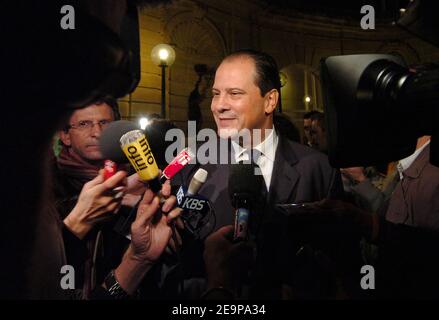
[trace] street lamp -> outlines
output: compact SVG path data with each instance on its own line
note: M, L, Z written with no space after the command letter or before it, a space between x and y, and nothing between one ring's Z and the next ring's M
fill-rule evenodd
M175 59L175 51L170 45L166 44L158 44L153 48L151 52L151 56L152 62L156 65L161 67L162 76L161 97L161 117L164 118L166 117L166 67L170 66L174 63Z

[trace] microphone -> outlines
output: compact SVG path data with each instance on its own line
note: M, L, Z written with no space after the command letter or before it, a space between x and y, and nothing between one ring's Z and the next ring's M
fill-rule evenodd
M159 170L145 135L142 130L136 129L137 130L132 130L124 134L120 139L120 146L142 181L148 182L149 187L154 193L158 193L161 189L161 185L159 174Z
M199 168L194 175L190 182L189 187L187 190L184 186L180 186L176 194L177 202L177 203L181 208L186 198L189 198L195 196L198 192L201 187L205 182L207 179L208 172L205 169Z
M158 192L153 188L160 190L162 183L171 178L190 162L194 155L189 149L183 149L164 170L162 176L159 178L160 182L160 186L157 182L155 168L156 166L158 168L156 160L153 156L155 164L146 172L140 169L136 162L141 161L139 157L135 159L129 159L133 156L128 152L128 155L123 149L121 145L121 138L131 131L138 131L137 135L139 138L141 134L143 134L149 151L145 152L150 152L152 144L153 145L160 148L164 144L158 137L163 138L163 135L153 135L153 140L151 141L146 140L145 134L141 131L135 123L124 120L119 120L109 124L107 128L103 131L99 140L102 154L106 158L118 163L127 163L129 160L142 180L149 183L154 192ZM152 161L152 159L144 158L148 161ZM154 177L151 181L151 174ZM131 147L129 150L134 151ZM153 155L150 153L146 156ZM128 147L124 150L128 151Z
M205 225L207 224L206 220L211 209L209 200L197 194L200 189L207 179L208 172L200 167L196 172L191 180L187 192L183 186L181 186L176 194L178 206L183 209L181 216L187 230L193 235Z
M249 235L249 226L252 211L255 207L256 202L261 192L264 181L262 175L255 174L257 167L253 164L246 164L242 163L236 164L231 166L231 170L229 176L228 187L229 195L232 205L235 209L235 220L234 241L248 240Z
M181 151L163 171L160 181L163 183L167 180L169 180L189 163L193 157L193 153L187 148L186 148Z
M116 163L121 164L128 163L128 160L121 148L120 143L120 138L126 133L133 130L138 130L139 128L136 124L130 121L124 120L119 120L110 123L107 127L103 130L99 139L100 149L104 158L114 161Z
M191 180L187 191L186 196L189 196L196 195L204 183L206 182L208 173L205 169L199 168L196 172Z
M101 150L103 157L118 163L126 163L129 161L139 175L139 177L142 181L147 182L151 190L155 193L159 193L161 189L161 184L159 180L159 171L156 163L144 134L135 123L124 120L111 122L103 131L99 140ZM115 225L114 230L118 233L130 239L130 224L134 221L137 207L136 205L130 212L121 216ZM161 196L161 202L165 201Z
M154 193L158 193L161 189L161 184L159 180L159 170L144 133L135 123L124 120L119 120L109 124L107 128L103 131L99 140L101 151L104 158L109 159L117 163L126 163L128 160L139 175L139 177L142 181L147 182L150 188Z
M117 165L116 163L108 159L104 161L104 179L106 180L113 176L117 171Z

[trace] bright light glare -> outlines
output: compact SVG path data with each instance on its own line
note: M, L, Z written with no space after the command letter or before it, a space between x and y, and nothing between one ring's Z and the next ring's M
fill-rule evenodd
M168 58L169 54L169 52L165 49L161 49L159 52L159 56L161 60L166 60Z
M139 119L139 124L142 130L146 130L145 129L149 124L150 122L148 118L144 117L143 117Z

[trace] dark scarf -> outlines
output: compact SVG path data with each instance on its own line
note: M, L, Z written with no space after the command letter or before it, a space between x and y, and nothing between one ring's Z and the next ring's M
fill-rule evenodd
M63 175L70 178L69 179L72 185L79 190L82 190L83 184L95 178L98 174L100 169L103 168L103 161L99 161L96 165L88 162L83 159L78 155L70 148L63 146L63 147L57 159L57 164L58 168Z

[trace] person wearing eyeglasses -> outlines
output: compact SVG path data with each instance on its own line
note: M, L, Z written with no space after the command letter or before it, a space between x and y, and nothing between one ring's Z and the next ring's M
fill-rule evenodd
M115 113L114 111L117 106L115 102L108 98L103 101L99 101L83 109L76 110L70 118L68 123L64 129L58 133L63 146L60 156L60 162L69 159L75 159L88 167L98 165L102 168L102 155L99 146L99 140L102 130L115 119Z
M124 210L131 210L124 201L125 195L133 191L133 176L127 178L132 182L127 186L126 172L120 172L105 181L103 174L104 161L99 144L99 139L103 130L112 122L120 118L116 100L110 97L106 97L85 107L74 111L59 134L61 145L61 151L57 157L53 175L54 179L55 205L63 222L64 228L63 238L66 249L67 262L75 267L75 282L76 293L87 300L96 286L103 281L102 276L108 273L114 265L115 257L121 258L129 241L113 231L116 214ZM143 186L138 186L136 191L137 201L145 190Z
M110 123L119 117L117 103L115 99L108 97L83 108L74 111L65 124L64 129L58 132L61 150L56 158L56 164L54 170L55 192L56 206L66 226L79 238L83 239L93 226L92 221L96 220L100 215L116 211L120 207L121 201L120 196L108 205L98 205L101 209L96 212L90 212L86 215L72 210L78 203L78 197L85 184L100 176L99 171L105 167L99 145L99 140L102 130ZM100 194L90 198L90 206L98 207L97 202L102 201ZM98 179L99 183L103 183L103 179Z

